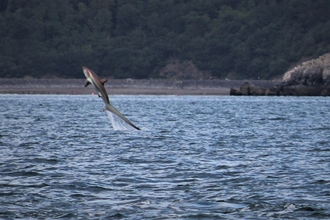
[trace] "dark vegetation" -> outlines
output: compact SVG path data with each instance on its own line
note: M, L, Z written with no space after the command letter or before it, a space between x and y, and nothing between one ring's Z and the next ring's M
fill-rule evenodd
M173 60L184 62L188 61L202 72L217 78L254 79L268 79L281 76L293 64L307 58L313 58L330 51L330 0L155 0L6 0L0 0L0 77L48 77L83 78L81 66L86 65L100 75L116 78L133 78L140 79L166 77L160 74L162 69Z

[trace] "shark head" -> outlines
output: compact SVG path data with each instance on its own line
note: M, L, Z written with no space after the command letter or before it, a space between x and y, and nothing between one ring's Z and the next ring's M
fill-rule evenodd
M86 67L81 68L83 69L83 72L85 76L87 79L91 77L92 73L91 74L91 70Z
M100 81L100 82L104 87L104 84L109 80L107 79L100 79L92 70L88 68L83 66L82 69L87 81L88 81L90 85L94 79L94 81ZM85 87L87 86L86 84Z
M104 83L108 80L106 79L101 79L90 69L86 67L84 67L82 68L85 76L86 77L85 86L86 87L91 84L95 87L96 90L99 95L99 97L103 97L102 98L105 103L109 103L109 99L108 95L104 86Z

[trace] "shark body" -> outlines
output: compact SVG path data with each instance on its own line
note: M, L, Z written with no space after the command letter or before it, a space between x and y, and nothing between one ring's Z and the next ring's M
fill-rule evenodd
M105 110L109 111L116 115L126 122L128 124L134 128L138 130L141 130L131 122L123 115L113 106L110 103L110 101L108 95L104 86L104 83L107 82L107 79L101 79L90 69L86 67L83 67L83 71L86 78L85 87L86 87L90 84L92 84L95 88L98 94L102 99L105 104Z

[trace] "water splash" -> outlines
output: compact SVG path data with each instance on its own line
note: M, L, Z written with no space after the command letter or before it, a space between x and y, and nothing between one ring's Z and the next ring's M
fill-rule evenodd
M123 120L116 115L109 111L106 111L107 114L109 119L110 119L111 124L114 130L137 130L128 124Z

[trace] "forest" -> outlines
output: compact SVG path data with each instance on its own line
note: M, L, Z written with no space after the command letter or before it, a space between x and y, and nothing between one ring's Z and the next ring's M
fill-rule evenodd
M21 78L25 77L42 78L83 78L82 65L92 69L100 76L107 76L111 78L131 78L136 79L169 78L173 77L185 79L201 78L238 79L270 79L281 78L285 71L301 61L317 57L330 51L330 0L325 0L57 0L0 0L0 78ZM192 67L184 69L179 77L175 76L176 70L184 65ZM172 69L163 70L172 63L176 63ZM188 70L197 70L202 74L196 75Z

